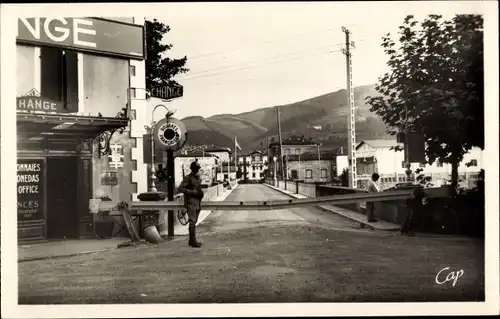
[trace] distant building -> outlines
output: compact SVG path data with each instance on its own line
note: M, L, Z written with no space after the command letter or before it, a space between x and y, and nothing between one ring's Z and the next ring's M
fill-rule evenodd
M178 155L174 160L174 166L175 186L177 187L185 176L191 172L190 167L191 163L197 160L201 167L200 172L201 184L211 185L216 179L217 168L220 163L216 157L211 154L194 153L187 155Z
M339 177L344 169L348 167L347 155L339 152L341 150L336 150L334 151L320 152L320 154L311 152L295 155L286 156L285 164L285 169L287 173L287 178L291 180L298 180L306 182L332 182Z
M364 140L359 143L356 148L356 153L357 157L356 162L359 189L365 187L372 174L376 171L380 176L380 183L383 189L389 188L398 183L406 182L407 178L405 171L404 152L390 149L397 146L403 149L404 145L394 140ZM459 176L459 182L462 187L470 187L474 184L478 174L482 166L482 152L480 148L473 148L464 156L464 160L460 163L458 168ZM441 163L437 161L431 165L419 163L411 163L411 169L415 178L415 170L419 168L423 169L422 174L431 177L431 184L438 186L448 183L451 178L451 164Z
M236 180L236 168L232 165L228 167L229 166L223 164L223 165L218 166L217 171L217 178L216 176L217 181L234 180Z
M264 177L264 173L268 168L268 160L266 156L262 152L258 151L254 151L249 154L238 157L238 166L240 170L244 174L242 178L244 179L245 173L248 180L259 180Z
M218 157L219 160L226 163L230 161L232 153L232 150L229 148L208 148L204 150L204 152L212 154Z
M312 151L317 147L318 143L311 139L303 136L294 135L282 140L281 144L283 151L282 155L284 157L292 155L297 155ZM272 177L275 171L280 179L282 175L282 166L279 158L280 152L280 144L278 140L269 144L269 156L268 160L269 166L269 176ZM277 157L278 165L273 161L274 157ZM283 162L283 168L285 165L285 159Z

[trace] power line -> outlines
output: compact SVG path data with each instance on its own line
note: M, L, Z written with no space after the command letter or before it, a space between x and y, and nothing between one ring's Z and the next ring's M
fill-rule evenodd
M246 62L241 64L225 66L220 67L212 69L205 70L197 72L191 73L184 78L178 78L177 80L181 81L182 80L187 80L191 79L193 75L206 74L204 73L210 72L228 69L241 67L249 64L253 64L259 62L266 61L272 59L276 59L282 57L291 56L296 55L300 53L310 52L314 51L319 50L333 46L339 46L344 44L343 42L341 43L332 44L325 46L319 47L312 49L299 51L292 53L287 54L283 54L267 58ZM363 39L358 41L358 43L360 42L364 42L365 40Z
M294 53L287 54L283 54L268 58L256 60L241 64L222 67L206 70L198 72L192 73L188 76L184 78L178 78L178 81L188 80L198 78L201 76L195 76L199 74L204 74L208 72L212 72L216 71L227 70L231 71L230 69L237 68L234 70L237 70L244 66L262 62L265 61L269 61L289 56L295 56L301 53L305 53L309 52L316 51L327 48L331 48L333 46L338 46L344 43L340 43L333 45L333 44L312 49L299 51ZM220 74L218 72L212 74ZM190 75L195 75L194 77Z
M265 65L269 63L274 63L274 64L301 59L328 53L340 52L342 50L337 50L320 52L316 54L309 55L296 57L291 59L278 60L274 61L270 61L267 63L262 63L246 67L239 68L231 70L228 70L224 72L220 72L202 75L194 77L182 79L183 81L196 79L206 77L217 75L245 70L252 68L259 67Z
M279 39L272 40L266 41L259 45L266 45L278 43L291 39L301 38L302 37L309 34L314 33L325 31L333 31L336 29L332 28L327 28L329 29L323 29L301 33L300 34ZM244 48L247 48L251 46L247 46L245 47L240 47L228 50L201 54L193 57L188 57L189 60L193 60L209 56L211 56L225 53L238 51Z
M335 51L320 52L315 54L288 59L281 60L273 62L275 64L297 60L315 56L327 54L332 53L339 52L342 50L333 50ZM248 79L235 82L231 82L231 84L236 84L248 82L253 81L253 78L249 79ZM264 66L269 63L263 64L265 63L251 67L249 67L242 70L244 70L252 68ZM219 86L229 84L225 82L221 83L217 83L211 86Z

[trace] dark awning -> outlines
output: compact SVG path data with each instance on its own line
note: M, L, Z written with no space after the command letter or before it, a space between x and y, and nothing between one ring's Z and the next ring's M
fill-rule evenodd
M57 138L86 139L95 138L104 132L122 128L127 126L129 120L125 118L120 118L98 117L72 115L23 113L17 112L17 130L18 138L26 139L37 138Z

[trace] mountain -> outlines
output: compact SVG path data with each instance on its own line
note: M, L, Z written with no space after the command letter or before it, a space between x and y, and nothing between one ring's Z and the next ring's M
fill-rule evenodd
M234 148L234 136L237 140L245 153L256 149L265 149L267 145L267 139L274 136L277 141L278 131L277 124L276 107L269 107L239 114L221 114L205 118L198 116L184 118L183 120L189 132L188 139L189 145L211 145ZM347 145L347 120L348 110L346 89L334 92L291 104L279 106L282 133L283 139L292 134L307 136L323 144L325 150ZM365 103L365 97L378 95L373 85L355 87L354 94L356 109L356 137L357 141L365 139L387 139L391 137L386 132L386 126L378 116L369 111L370 106Z

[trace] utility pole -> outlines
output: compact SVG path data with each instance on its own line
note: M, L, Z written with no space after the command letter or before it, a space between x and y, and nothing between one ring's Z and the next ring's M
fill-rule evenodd
M280 155L281 169L283 181L285 181L285 176L283 160L283 153L282 140L281 125L280 118L280 114L279 107L276 107L277 113L278 130L279 134L280 152L279 151Z
M355 49L354 42L350 41L350 31L346 28L342 26L342 30L345 34L345 49L342 49L342 53L346 55L346 64L347 86L347 93L348 99L349 113L347 117L348 125L348 156L350 168L349 173L349 186L352 188L357 188L356 156L355 113L354 95L352 81L352 71L351 50L351 46Z

